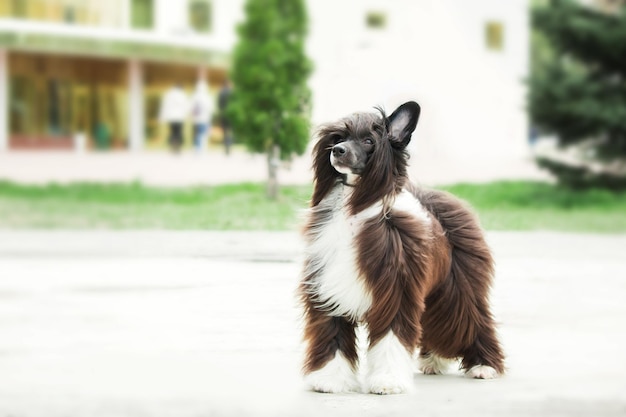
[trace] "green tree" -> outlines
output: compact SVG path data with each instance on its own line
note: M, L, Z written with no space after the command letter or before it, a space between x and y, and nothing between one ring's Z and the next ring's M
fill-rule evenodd
M546 5L533 8L533 29L539 31L534 36L533 66L530 80L529 107L532 122L542 133L554 135L567 158L557 158L547 155L538 155L538 163L552 171L562 183L575 187L601 186L618 189L626 188L626 41L626 5L609 11L592 8L570 0L552 0Z
M245 20L238 28L239 39L234 51L231 76L234 86L227 113L231 120L235 135L252 151L268 154L268 196L277 198L278 186L276 173L278 162L304 152L309 138L310 91L307 85L307 80L312 70L312 65L305 53L305 42L307 31L307 15L304 0L247 0L245 7Z

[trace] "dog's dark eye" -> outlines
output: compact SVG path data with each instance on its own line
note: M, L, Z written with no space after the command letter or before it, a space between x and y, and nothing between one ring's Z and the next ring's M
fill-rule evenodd
M333 138L333 143L336 144L340 143L346 141L344 140L346 139L339 135L334 135Z

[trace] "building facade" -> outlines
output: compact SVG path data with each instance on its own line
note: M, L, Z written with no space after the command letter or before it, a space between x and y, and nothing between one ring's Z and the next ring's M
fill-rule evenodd
M163 90L173 83L180 83L189 91L199 78L206 78L215 91L227 74L229 52L234 41L234 23L241 7L229 7L228 2L215 2L211 0L106 0L1 0L0 5L0 134L0 149L46 148L69 148L75 146L76 137L85 137L89 147L138 149L159 145L165 138L158 116L159 101Z
M527 125L524 81L528 74L529 58L529 11L527 0L340 0L330 1L309 1L311 20L310 52L317 68L312 83L315 98L314 119L324 121L357 110L371 110L375 106L382 106L389 112L405 100L414 100L420 103L422 112L411 146L413 151L436 158L442 154L461 158L510 155L519 156L528 154Z
M1 0L0 17L0 90L7 93L0 96L0 148L69 147L76 132L87 135L91 146L98 147L104 136L111 147L138 149L162 145L165 135L157 116L160 95L167 85L177 80L190 88L198 77L208 77L214 93L228 72L229 56L236 41L236 25L243 17L243 0ZM358 110L370 110L379 105L390 111L404 100L416 100L422 105L422 116L415 135L416 151L435 156L443 152L460 156L518 154L527 152L527 135L524 80L528 70L529 29L527 0L309 0L307 4L310 18L308 52L316 67L310 82L313 94L313 124L332 120Z

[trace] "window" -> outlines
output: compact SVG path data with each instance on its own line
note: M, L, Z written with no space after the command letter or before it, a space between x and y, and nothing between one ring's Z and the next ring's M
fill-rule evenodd
M27 3L24 1L17 0L13 0L12 3L12 13L14 17L19 18L26 18L27 16Z
M122 25L122 10L125 5L126 0L109 0L105 1L85 0L0 0L0 16L8 16L19 19L81 25L111 27L118 27Z
M367 28L374 29L385 29L387 22L387 18L386 13L378 11L371 11L366 14L366 24Z
M212 13L211 2L208 0L190 0L189 5L189 22L191 27L198 32L210 32L212 24Z
M494 21L490 21L485 24L485 43L488 50L497 51L502 51L504 48L504 25L500 22Z
M132 12L131 17L132 23L132 27L136 29L151 29L153 26L153 0L132 0Z

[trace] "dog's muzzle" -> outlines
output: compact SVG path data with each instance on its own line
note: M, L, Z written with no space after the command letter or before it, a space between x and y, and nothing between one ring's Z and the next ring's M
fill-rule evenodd
M344 157L347 152L347 148L342 144L338 144L332 147L332 153L335 158L340 158Z
M341 144L334 145L331 151L330 160L332 166L340 173L345 174L349 174L354 173L352 157L352 153L345 144L339 143Z

